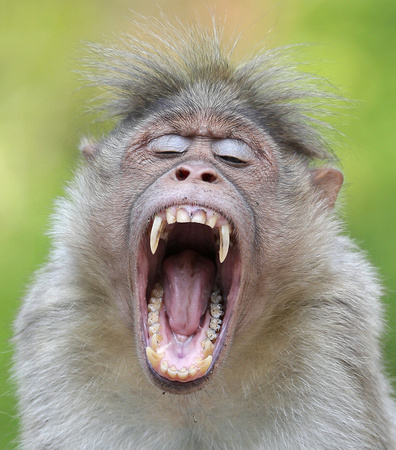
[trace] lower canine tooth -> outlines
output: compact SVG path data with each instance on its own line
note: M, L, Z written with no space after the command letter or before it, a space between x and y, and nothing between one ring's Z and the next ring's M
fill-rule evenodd
M157 353L150 347L146 347L146 354L149 361L154 368L156 368L158 364L158 363L163 357L163 353Z
M225 259L228 253L230 241L230 228L229 224L224 224L226 225L221 226L219 235L220 237L219 258L221 264Z
M199 371L203 373L206 373L212 361L212 357L213 356L209 355L202 361L198 363L197 364Z

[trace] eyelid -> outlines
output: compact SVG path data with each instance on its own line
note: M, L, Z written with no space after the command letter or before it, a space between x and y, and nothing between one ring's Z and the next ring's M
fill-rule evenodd
M158 153L182 153L186 151L191 142L191 139L178 135L164 135L154 139L148 144L148 148Z
M252 160L254 156L253 151L246 143L240 140L236 139L220 139L213 142L212 148L216 156L234 158L244 163L248 163Z

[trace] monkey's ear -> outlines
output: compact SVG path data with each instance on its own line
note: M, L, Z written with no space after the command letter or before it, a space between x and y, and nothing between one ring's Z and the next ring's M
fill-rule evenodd
M97 151L97 147L96 142L85 137L86 138L83 138L80 144L79 148L85 159L88 161L94 158L95 154Z
M314 186L320 189L321 193L321 197L327 201L330 208L333 208L344 179L343 175L340 171L333 168L317 168L312 170L312 181Z

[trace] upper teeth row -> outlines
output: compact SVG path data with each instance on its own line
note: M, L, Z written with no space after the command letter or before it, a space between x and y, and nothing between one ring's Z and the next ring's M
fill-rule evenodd
M174 206L167 208L165 212L162 211L156 214L154 218L150 235L150 245L151 251L154 255L158 247L159 241L166 225L166 224L181 223L198 223L206 225L212 228L216 226L219 230L219 259L221 263L224 261L228 253L230 242L230 226L226 220L214 211L201 207L196 207L189 205L185 205L181 206Z

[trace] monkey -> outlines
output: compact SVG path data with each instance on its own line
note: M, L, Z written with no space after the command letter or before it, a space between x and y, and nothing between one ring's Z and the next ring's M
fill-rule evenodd
M100 108L115 121L113 129L103 138L82 140L81 163L64 196L57 201L50 231L52 245L48 261L37 273L16 318L14 371L21 424L20 444L23 448L132 449L161 448L192 449L394 449L394 405L382 361L380 339L383 331L382 291L376 271L346 233L334 204L343 183L326 124L326 107L337 97L325 81L301 71L287 49L266 49L241 62L234 62L233 44L228 47L217 27L149 26L145 29L146 39L126 35L118 45L90 45L90 83L104 90Z

